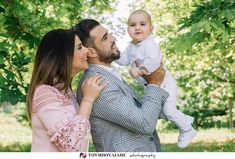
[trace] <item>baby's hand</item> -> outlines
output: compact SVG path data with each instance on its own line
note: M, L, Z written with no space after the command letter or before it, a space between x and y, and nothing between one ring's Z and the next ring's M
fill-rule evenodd
M139 69L140 70L142 75L150 75L151 73L147 71L147 70L144 66L140 66Z
M135 68L131 68L129 71L130 74L132 78L136 79L138 76L142 75L142 74L138 67L133 67Z

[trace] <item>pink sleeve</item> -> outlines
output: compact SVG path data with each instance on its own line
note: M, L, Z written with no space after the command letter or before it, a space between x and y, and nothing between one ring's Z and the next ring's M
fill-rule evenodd
M67 98L56 89L53 87L43 85L36 89L33 101L33 111L39 118L41 122L47 130L47 132L50 137L50 141L56 145L60 151L73 151L73 152L77 151L81 152L82 151L87 151L89 139L90 125L89 120L84 117L77 115L77 110L76 110L72 100Z
M88 146L89 136L88 136L90 128L89 125L88 120L80 116L76 116L75 118L66 125L61 128L51 137L50 141L56 145L60 151L71 152L80 152L87 151Z

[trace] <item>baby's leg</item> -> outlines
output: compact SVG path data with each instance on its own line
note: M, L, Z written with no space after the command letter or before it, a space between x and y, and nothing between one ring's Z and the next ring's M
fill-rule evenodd
M191 125L194 119L194 118L190 116L185 114L179 110L177 109L176 105L177 87L176 82L170 73L166 70L166 72L164 80L161 85L161 88L165 89L169 94L169 96L163 108L163 112L166 118L176 124L177 127L182 131L187 131L193 127Z
M175 81L171 75L167 70L165 76L165 77L163 82L161 86L164 89L169 93L169 96L163 108L163 113L167 119L175 123L176 125L180 130L180 134L178 138L178 141L177 146L181 148L184 148L188 146L196 135L196 131L192 126L192 125L194 118L191 116L185 114L176 108L176 102L177 90L177 86Z

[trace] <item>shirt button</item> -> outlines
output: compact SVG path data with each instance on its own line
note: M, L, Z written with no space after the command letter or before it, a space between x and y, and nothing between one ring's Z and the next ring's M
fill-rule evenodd
M150 141L154 141L154 137L150 137L149 139Z

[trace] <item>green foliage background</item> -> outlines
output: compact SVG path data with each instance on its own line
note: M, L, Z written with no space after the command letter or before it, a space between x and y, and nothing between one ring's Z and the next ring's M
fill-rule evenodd
M233 127L234 123L235 79L235 5L235 0L140 0L138 1L131 1L132 10L141 8L150 12L155 29L154 33L164 39L161 44L161 48L164 53L164 62L177 81L179 88L179 95L178 106L182 111L195 117L195 124L199 127ZM112 23L112 15L108 18L104 18L103 13L112 13L119 0L109 0L37 0L33 1L27 0L5 0L0 2L0 103L9 102L14 105L19 102L25 102L26 93L31 76L32 64L37 46L42 36L48 31L55 28L69 28L75 24L82 18L92 17L107 25L121 35L125 30L123 26L114 26ZM122 70L126 78L139 94L143 95L144 89L126 75L127 69ZM74 86L79 77L79 75L75 80ZM122 18L120 21L125 22Z
M97 15L97 17L104 11L112 11L108 4L113 1L107 0L60 0L62 1L54 0L37 0L33 1L27 0L5 0L0 2L0 42L0 103L5 102L9 102L14 105L19 102L25 102L27 92L28 84L31 78L30 73L32 70L32 63L37 47L42 36L49 30L57 28L69 28L77 23L82 17L86 17L90 14Z
M191 0L180 0L176 1L166 0L144 0L136 4L132 8L141 8L149 11L152 16L153 23L157 29L155 33L164 39L160 46L165 54L165 63L168 63L167 67L174 75L180 88L179 91L179 98L178 107L186 113L194 116L196 126L209 127L213 127L234 126L234 118L235 80L234 68L235 62L235 2L232 0L210 0L206 1L198 0L193 1Z

